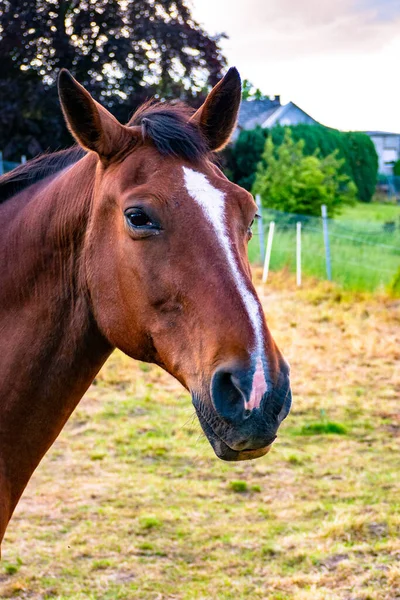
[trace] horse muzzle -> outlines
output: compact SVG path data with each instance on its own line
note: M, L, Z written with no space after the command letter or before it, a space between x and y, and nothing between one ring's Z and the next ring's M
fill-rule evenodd
M222 368L217 370L213 376L210 388L210 394L193 394L193 403L202 428L217 456L223 460L232 461L248 460L260 457L268 453L276 437L279 426L289 413L291 405L291 392L287 367L283 368L278 375L275 385L269 384L268 389L263 395L257 407L250 410L246 409L251 392L251 376L244 370Z

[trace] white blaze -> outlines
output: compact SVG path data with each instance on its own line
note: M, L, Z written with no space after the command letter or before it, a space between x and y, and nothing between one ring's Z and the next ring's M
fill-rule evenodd
M183 166L185 185L190 195L202 208L207 219L214 229L219 243L225 254L229 266L239 292L242 298L254 330L256 343L253 349L255 356L256 366L251 397L246 407L250 409L259 406L261 399L267 388L262 365L263 344L262 321L259 305L253 293L248 288L245 280L237 265L232 249L231 243L227 233L225 221L225 194L210 184L205 175Z

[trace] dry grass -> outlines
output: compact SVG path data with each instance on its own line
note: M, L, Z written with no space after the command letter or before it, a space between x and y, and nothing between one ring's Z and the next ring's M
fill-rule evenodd
M400 597L400 447L400 303L389 299L346 294L325 284L297 292L290 276L275 274L264 299L269 326L292 365L294 406L270 455L257 461L237 464L220 463L201 434L187 394L172 379L155 367L137 364L115 352L34 476L9 527L4 544L4 560L0 568L0 598L19 598L181 600L203 599L302 600L393 600Z

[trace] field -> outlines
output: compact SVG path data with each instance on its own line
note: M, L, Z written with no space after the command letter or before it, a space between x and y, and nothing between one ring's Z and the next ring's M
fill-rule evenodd
M344 209L341 215L329 222L329 231L332 267L332 279L346 289L365 291L383 290L387 288L400 265L400 206L393 204L372 203L368 204L359 203L355 206ZM294 272L296 265L296 220L302 221L302 265L304 273L322 279L326 279L326 261L321 218L297 216L298 218L276 211L268 211L264 209L263 213L266 236L271 219L276 225L271 257L271 269L278 270L287 267ZM251 259L255 262L260 261L258 234L255 226L255 234L250 250Z
M363 203L359 202L354 206L343 207L341 214L336 217L337 220L342 220L347 221L347 220L380 222L395 221L400 219L400 205L393 203L385 202L387 203L379 202Z
M187 393L173 380L156 367L135 363L118 352L113 355L31 480L6 534L0 571L0 598L79 600L135 599L146 600L244 600L394 600L400 597L400 302L383 297L357 296L323 283L297 291L292 276L276 273L264 293L264 305L271 330L292 365L294 405L270 454L261 460L237 464L219 462L201 433Z

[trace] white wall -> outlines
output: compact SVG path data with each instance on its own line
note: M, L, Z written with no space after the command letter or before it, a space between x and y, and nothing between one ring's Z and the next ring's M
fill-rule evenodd
M379 163L379 173L387 175L392 175L392 162L395 162L400 159L400 135L393 135L395 134L386 135L383 133L379 133L375 134L369 134L375 146L378 155Z

